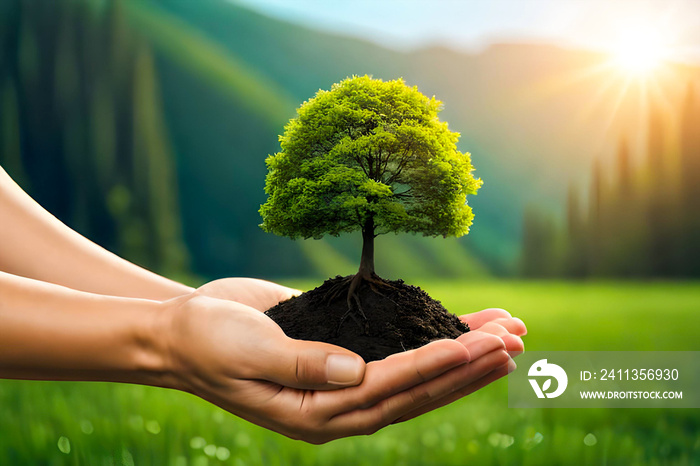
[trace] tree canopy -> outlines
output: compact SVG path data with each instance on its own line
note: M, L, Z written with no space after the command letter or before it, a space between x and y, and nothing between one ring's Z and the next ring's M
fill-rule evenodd
M280 136L281 151L267 158L268 172L265 189L269 199L261 206L262 228L266 231L293 238L319 238L326 234L336 235L357 230L374 234L406 232L421 233L426 236L462 236L468 232L473 219L472 209L467 204L467 195L476 193L482 181L473 177L470 155L457 150L458 133L450 131L446 122L441 122L438 117L442 104L434 98L429 98L400 79L389 81L355 76L334 85L330 91L321 90L297 110L298 115L286 125L284 135Z

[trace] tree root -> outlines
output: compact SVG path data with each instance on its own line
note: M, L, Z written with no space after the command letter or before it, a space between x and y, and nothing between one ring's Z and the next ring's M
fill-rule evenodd
M337 283L333 285L333 286L326 294L324 298L325 302L328 304L330 303L339 297L346 287L349 287L350 282L354 279L354 275L344 277L344 278Z
M328 304L341 296L343 292L347 289L346 299L347 305L347 309L341 318L335 334L339 335L341 328L348 318L351 318L359 327L364 335L369 335L369 322L362 306L359 294L360 288L365 284L370 287L374 293L396 304L394 300L379 290L383 288L394 291L398 290L386 281L373 273L365 276L358 274L346 277L334 285L327 293L324 299Z
M365 336L369 334L369 322L362 308L360 299L356 292L351 295L348 295L347 301L348 305L348 309L343 315L336 330L336 336L338 336L341 328L347 318L351 317L360 328ZM353 312L352 305L353 299L356 304L357 311L360 315L359 317ZM361 316L362 320L359 319Z

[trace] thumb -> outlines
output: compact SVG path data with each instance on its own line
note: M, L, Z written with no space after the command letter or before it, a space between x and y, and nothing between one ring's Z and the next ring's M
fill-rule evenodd
M358 385L363 379L366 365L363 359L358 355L344 348L321 342L288 339L284 349L284 354L280 356L275 376L275 382L291 387L305 389L332 389Z

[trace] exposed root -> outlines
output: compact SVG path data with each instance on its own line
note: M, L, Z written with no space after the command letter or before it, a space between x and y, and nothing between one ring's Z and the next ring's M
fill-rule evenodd
M362 329L364 334L368 334L368 322L365 317L364 323L357 317L350 307L343 315L336 330L336 337L340 336L340 330L342 326L349 316L354 322Z
M398 303L397 303L392 299L390 297L379 291L377 287L371 282L370 281L369 285L372 291L376 294L393 303L398 306ZM383 283L384 286L393 290L397 290L396 288L386 283Z
M338 298L349 284L353 280L354 276L347 276L334 285L327 293L324 299L328 304Z
M398 289L390 284L389 282L375 275L372 279L368 280L369 285L373 292L382 296L387 297L378 290L378 286L383 288L387 288L394 291L398 291Z
M362 308L360 299L356 292L351 295L349 295L347 299L348 307L347 311L342 316L335 334L339 335L342 326L347 318L351 317L360 328L365 336L369 334L369 322ZM352 304L354 300L357 312L354 312ZM356 314L359 313L359 316Z
M348 318L352 318L365 335L369 335L369 322L362 306L359 291L364 285L369 286L374 293L398 305L396 302L380 290L398 291L399 290L377 275L373 273L365 275L359 274L346 277L334 285L326 294L324 300L329 303L340 297L345 291L346 295L347 310L341 318L335 335L339 335L341 328Z
M369 322L362 308L361 303L361 302L358 295L353 293L353 297L356 303L358 312L359 312L364 322L363 333L366 335L370 334L369 333Z

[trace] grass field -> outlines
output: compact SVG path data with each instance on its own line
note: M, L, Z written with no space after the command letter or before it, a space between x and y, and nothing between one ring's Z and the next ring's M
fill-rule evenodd
M50 464L134 465L364 464L370 465L475 464L700 464L700 411L696 409L539 410L507 409L506 380L502 380L454 404L413 421L388 428L372 436L344 439L320 446L307 445L258 428L192 396L178 392L147 387L113 384L0 381L0 465ZM434 282L423 287L455 314L491 307L505 307L528 324L527 350L700 350L700 283L665 283L469 282ZM313 284L296 282L291 285L308 289Z

